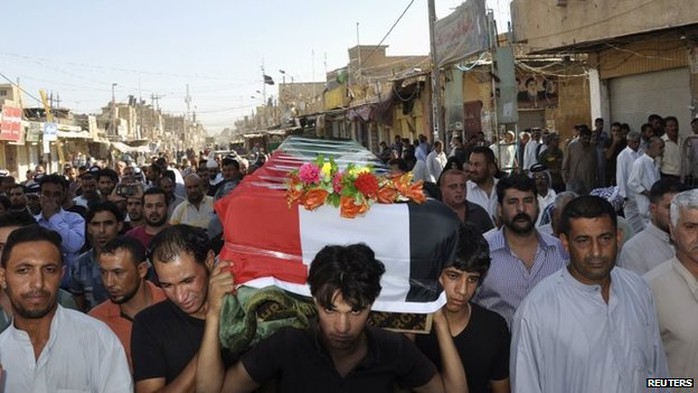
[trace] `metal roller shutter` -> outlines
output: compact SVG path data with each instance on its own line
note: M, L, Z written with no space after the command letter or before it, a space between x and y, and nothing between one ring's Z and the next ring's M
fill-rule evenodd
M670 116L678 117L681 135L690 135L690 121L691 114L689 106L691 102L689 71L686 67L668 70L615 78L611 79L609 85L611 120L606 119L606 130L610 129L610 122L628 123L632 130L640 131L641 125L645 123L649 114L656 113L663 117Z

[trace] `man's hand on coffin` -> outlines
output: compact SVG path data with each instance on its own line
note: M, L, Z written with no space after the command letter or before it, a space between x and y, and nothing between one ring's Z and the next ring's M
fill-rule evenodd
M235 292L235 287L234 278L230 268L232 264L230 261L220 261L214 268L209 281L208 298L208 306L207 313L217 318L220 314L223 303L223 299L226 294L233 293Z

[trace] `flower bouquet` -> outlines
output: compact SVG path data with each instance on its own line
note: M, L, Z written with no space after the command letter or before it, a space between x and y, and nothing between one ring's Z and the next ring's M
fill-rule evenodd
M377 175L371 166L357 166L350 163L342 172L332 158L327 160L319 154L314 161L302 164L299 169L289 172L287 180L287 191L286 196L289 207L297 203L301 204L308 210L314 210L323 205L328 204L340 209L340 216L347 218L354 218L359 215L365 214L373 203L388 204L404 201L412 201L423 204L426 200L422 187L423 181L412 182L412 173L392 175Z

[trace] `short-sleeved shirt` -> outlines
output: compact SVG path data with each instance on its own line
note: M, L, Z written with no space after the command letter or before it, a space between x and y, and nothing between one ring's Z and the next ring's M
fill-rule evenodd
M117 336L124 347L129 364L132 370L131 349L131 335L133 320L127 314L122 313L119 305L108 300L93 308L89 313L89 315L106 323L109 327ZM149 281L145 281L151 294L152 304L160 302L166 299L164 292L159 288Z
M191 316L184 312L168 299L149 307L137 314L132 327L131 346L134 380L138 381L155 378L165 378L167 384L171 383L184 369L198 351L203 337L205 321ZM234 363L234 357L226 353L223 359L226 368Z
M466 212L465 219L466 223L472 224L481 234L483 234L490 230L494 228L494 226L491 218L486 210L480 206L470 201L466 201Z
M402 335L371 327L366 327L368 342L368 355L349 373L343 379L335 368L333 361L326 349L319 343L317 325L305 330L289 328L283 329L259 344L242 357L242 362L247 372L254 381L261 384L276 377L277 392L302 392L306 393L319 392L359 392L363 393L378 392L394 392L395 383L406 389L422 386L429 382L436 373L436 368L418 348Z
M471 303L471 313L469 322L465 329L453 338L457 350L460 356L467 378L469 393L489 393L488 382L503 380L509 377L509 359L510 333L506 321L498 314L475 304ZM438 342L436 335L433 329L429 335L416 335L416 344L439 369L443 370Z
M127 232L125 235L136 239L147 249L150 242L155 236L149 234L145 231L146 225L141 225Z

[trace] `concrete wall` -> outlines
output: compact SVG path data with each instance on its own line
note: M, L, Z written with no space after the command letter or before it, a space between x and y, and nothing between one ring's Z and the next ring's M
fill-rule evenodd
M516 42L525 42L532 51L541 51L604 40L610 38L618 37L698 23L698 6L695 0L513 0L511 5L513 28Z

